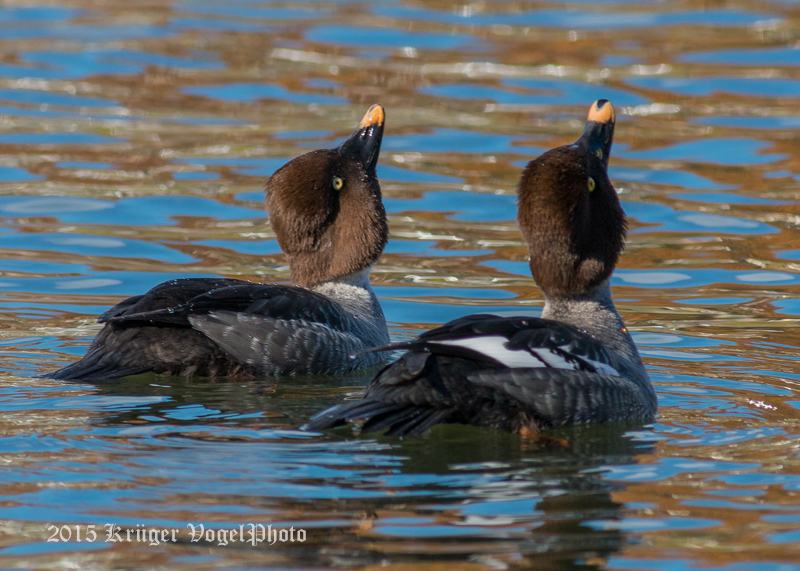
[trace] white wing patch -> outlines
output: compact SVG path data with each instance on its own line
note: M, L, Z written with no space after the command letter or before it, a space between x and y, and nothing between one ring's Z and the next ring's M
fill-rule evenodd
M507 348L508 339L503 336L494 336L472 337L458 339L429 341L430 344L436 344L460 347L477 352L492 358L510 368L541 368L548 367L558 369L567 369L576 370L580 369L578 362L567 360L561 355L545 348L523 349L512 350ZM583 361L594 367L599 373L615 376L620 376L618 371L604 363L581 357ZM561 346L565 351L567 346Z

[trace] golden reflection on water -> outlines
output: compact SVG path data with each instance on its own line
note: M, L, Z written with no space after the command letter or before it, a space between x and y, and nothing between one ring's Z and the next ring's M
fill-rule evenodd
M797 374L799 266L800 130L800 6L789 2L557 3L535 2L118 2L8 2L0 10L0 248L0 351L4 383L0 398L0 466L6 466L0 510L0 565L44 568L125 566L179 568L268 567L455 568L661 568L668 559L715 568L797 561ZM269 172L288 158L342 140L367 106L379 101L388 111L380 174L391 228L391 245L372 274L398 339L471 311L536 309L543 299L527 273L527 253L513 218L513 194L520 167L542 150L576 139L591 101L605 95L619 111L611 173L631 218L629 239L615 282L615 296L657 383L663 408L653 428L567 431L570 449L464 427L442 427L414 440L299 435L295 431L314 411L359 392L366 378L218 383L147 378L93 387L32 378L77 357L96 330L93 320L102 309L176 274L211 274L286 282L288 270L260 205L260 191ZM262 522L313 526L304 546L233 548L183 542L152 547L126 543L52 548L41 525L49 508L55 523L87 523L116 518L129 522Z

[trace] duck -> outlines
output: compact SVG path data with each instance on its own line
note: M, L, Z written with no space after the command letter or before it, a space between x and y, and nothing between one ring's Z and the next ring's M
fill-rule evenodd
M517 186L518 222L529 251L531 274L544 295L544 307L540 318L526 316L500 317L489 314L468 315L426 332L415 339L374 349L405 352L396 361L382 368L369 383L362 399L343 402L313 416L303 428L312 432L358 422L362 433L385 431L386 435L409 436L421 434L437 424L454 423L494 428L520 434L540 436L543 430L587 423L652 420L657 412L657 396L631 336L613 302L609 281L623 248L627 227L625 215L607 172L615 125L615 112L610 101L602 99L592 103L582 136L574 143L549 150L526 165Z
M291 160L276 171L266 183L265 204L278 244L288 258L292 285L264 284L229 278L181 278L163 282L142 295L132 297L107 310L97 320L104 325L91 344L83 358L46 376L61 380L99 381L151 372L164 375L215 377L235 377L344 374L379 364L389 355L380 351L350 355L390 342L383 310L370 284L370 270L380 257L388 239L388 225L376 171L384 129L385 111L381 105L372 105L350 136L337 148L315 150Z

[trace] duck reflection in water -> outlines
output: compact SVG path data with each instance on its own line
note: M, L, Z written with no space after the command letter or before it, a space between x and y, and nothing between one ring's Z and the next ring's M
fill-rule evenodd
M223 511L233 504L260 511L268 510L274 520L296 522L297 527L312 522L305 544L271 546L269 552L317 567L339 568L378 565L387 558L413 565L469 564L501 569L600 569L629 542L622 529L624 501L634 501L628 484L605 479L612 467L635 471L637 458L654 452L641 423L615 423L576 426L550 431L551 440L532 439L509 433L459 425L442 425L418 438L399 439L388 437L345 439L333 435L320 438L295 429L319 403L319 394L331 379L298 377L299 385L213 382L209 380L174 378L169 386L153 387L141 378L97 384L99 396L163 396L162 400L118 410L95 422L103 427L122 427L120 444L131 434L134 439L146 438L151 447L168 447L170 469L196 470L199 454L209 481L225 476L229 488L208 490L206 477L189 479L180 486L190 505L202 496L206 510L216 506ZM135 463L147 466L147 456L139 454ZM260 547L238 546L242 549L263 553ZM247 459L242 465L231 465L232 458ZM288 487L294 494L275 493Z

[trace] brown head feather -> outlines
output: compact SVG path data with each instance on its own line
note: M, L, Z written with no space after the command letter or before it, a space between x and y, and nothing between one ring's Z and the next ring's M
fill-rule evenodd
M383 130L384 112L381 106L372 106L351 136L339 148L312 151L289 162L273 174L266 186L266 207L280 247L288 256L293 284L308 287L367 268L378 260L387 241L388 227L379 184L375 171Z
M608 156L613 138L614 114L609 102L601 100L593 105L583 135L576 143L550 150L528 164L523 172L518 189L518 220L531 255L530 268L537 283L548 296L580 298L611 275L624 245L626 221L615 190L607 175Z

